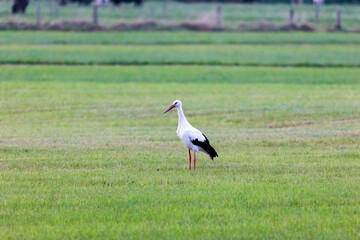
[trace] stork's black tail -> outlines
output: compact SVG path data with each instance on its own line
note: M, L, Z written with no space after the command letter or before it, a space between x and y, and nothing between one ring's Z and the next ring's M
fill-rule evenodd
M218 155L215 149L209 144L208 147L208 149L206 149L206 152L209 154L211 159L213 160L214 157L218 157Z
M200 147L209 154L210 157L213 161L213 158L218 157L218 155L215 149L211 146L209 141L205 135L203 134L204 138L205 136L205 141L199 141L198 139L192 140L192 143Z

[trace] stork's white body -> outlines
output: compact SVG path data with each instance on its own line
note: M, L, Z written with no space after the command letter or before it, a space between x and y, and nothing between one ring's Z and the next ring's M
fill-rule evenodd
M178 127L176 132L179 138L180 138L184 145L188 150L192 150L198 152L202 152L209 156L202 148L192 143L193 140L197 139L202 142L206 140L203 134L197 129L190 124L187 120L183 112L181 104L177 109L178 113Z

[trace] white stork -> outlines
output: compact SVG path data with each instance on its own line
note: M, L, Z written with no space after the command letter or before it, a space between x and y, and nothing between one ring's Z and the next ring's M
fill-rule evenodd
M194 152L194 171L196 168L196 152L202 152L208 156L209 158L213 160L213 158L218 156L218 155L214 148L211 146L209 141L206 136L197 129L192 126L187 120L183 112L182 106L182 102L179 100L175 100L172 104L163 114L167 113L169 111L174 108L177 108L178 114L178 123L177 134L182 141L185 146L188 150L189 154L189 168L191 171L191 150L195 151Z

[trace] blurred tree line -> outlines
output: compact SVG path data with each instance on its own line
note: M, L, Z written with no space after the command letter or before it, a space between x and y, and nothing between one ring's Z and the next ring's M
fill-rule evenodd
M227 2L232 3L254 3L252 2L261 3L269 3L267 4L276 3L292 3L296 2L305 3L313 3L313 0L256 0L175 0L177 1L186 3L197 2L207 2L212 3L216 2L223 3ZM13 0L12 11L13 14L20 13L25 13L28 4L30 0ZM123 3L134 3L135 6L141 6L145 0L97 0L103 2L108 1L117 6ZM69 3L77 3L83 5L90 5L95 0L58 0L59 4L63 6ZM360 4L360 0L325 0L325 4L336 4L355 3ZM167 1L169 0L162 0Z
M29 0L14 0L13 2L12 9L12 13L14 14L21 13L25 13L27 7L29 3ZM95 0L58 0L59 4L59 5L63 6L68 4L71 3L77 3L81 5L90 5ZM108 1L117 6L123 3L134 3L135 6L139 6L142 5L143 1L144 0L110 0ZM99 0L102 2L104 2L104 0Z
M207 2L212 3L217 2L222 3L220 2L227 3L247 3L251 2L258 3L289 3L292 1L290 0L177 0L175 1L187 3L200 2ZM325 4L339 4L352 3L356 3L360 4L360 0L325 0ZM303 0L302 3L308 3L312 4L313 2L313 0Z

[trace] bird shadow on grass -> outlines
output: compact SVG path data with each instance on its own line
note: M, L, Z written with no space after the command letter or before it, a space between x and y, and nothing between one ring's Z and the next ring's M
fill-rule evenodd
M196 170L209 169L235 169L240 168L245 166L245 164L243 163L198 163L197 161ZM162 166L160 166L156 167L156 171L165 171L165 170L169 171L174 171L186 169L189 170L189 165L187 164L182 164L182 165ZM192 169L190 170L194 170L192 164Z

